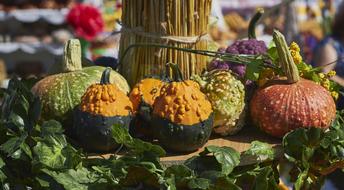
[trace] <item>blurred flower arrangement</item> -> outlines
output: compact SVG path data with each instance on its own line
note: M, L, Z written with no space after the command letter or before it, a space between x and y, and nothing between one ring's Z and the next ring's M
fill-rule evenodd
M101 12L95 7L91 5L85 4L76 4L75 6L71 8L70 12L69 12L66 17L67 22L73 29L76 37L80 39L82 51L83 56L87 57L86 56L91 41L95 39L99 33L100 34L104 29L104 23Z
M122 11L122 5L121 1L117 0L110 0L105 2L103 10L103 17L105 25L105 31L108 32L112 32L113 30L117 30L120 28L116 28L117 24L116 26L117 21L121 19Z
M70 11L67 16L67 21L72 27L77 37L82 38L88 41L90 41L94 39L97 35L103 31L104 27L104 22L102 18L101 12L96 8L90 5L84 4L76 4Z

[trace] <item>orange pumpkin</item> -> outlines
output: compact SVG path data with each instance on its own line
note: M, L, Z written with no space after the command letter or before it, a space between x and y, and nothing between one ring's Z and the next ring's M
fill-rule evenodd
M335 103L329 92L326 89L312 81L300 78L297 68L289 51L283 35L276 30L273 35L283 70L287 77L271 80L257 91L251 100L250 109L253 122L259 126L263 130L269 134L276 137L282 137L288 132L297 128L315 127L327 129L336 116L336 108Z

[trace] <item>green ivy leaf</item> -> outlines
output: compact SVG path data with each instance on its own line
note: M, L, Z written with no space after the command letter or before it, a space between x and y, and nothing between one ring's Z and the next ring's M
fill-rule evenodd
M164 176L167 177L171 177L173 175L175 176L177 181L180 179L187 177L193 176L194 175L192 171L187 166L183 165L173 165L169 167L164 171Z
M5 166L6 165L3 159L0 157L0 180L1 184L3 184L7 178L7 177L4 172L3 169Z
M150 144L152 143L145 142L139 139L132 138L127 130L122 127L118 125L114 125L112 129L112 134L113 138L117 143L122 144L123 144L132 151L136 154L142 154L145 152L149 152L156 155L160 157L164 156L166 153L163 148L159 147L161 146Z
M205 190L209 188L210 186L210 181L208 179L200 178L195 178L191 179L188 183L188 187L191 189L200 189Z
M0 146L0 150L6 154L10 157L14 156L13 154L18 150L19 150L22 145L26 139L28 135L29 134L25 133L22 136L18 137L13 137L11 138L6 142Z
M125 178L120 181L120 185L125 186L135 186L141 183L142 183L150 187L157 188L161 187L160 186L159 175L155 173L144 167L138 166L132 166L128 168L127 171L128 172Z
M295 189L296 190L302 190L306 179L308 176L308 170L304 170L303 172L299 174L296 181L294 185Z
M58 135L63 135L64 130L61 124L57 121L53 120L50 120L43 123L41 129L41 135L42 137Z
M218 162L214 156L195 156L190 158L185 161L185 165L195 172L198 175L202 175L202 173L209 171L214 171L221 172L222 175L222 167L220 163Z
M269 57L272 61L272 62L276 64L276 63L279 58L276 46L274 46L270 47L267 51L267 53Z
M222 177L225 176L221 171L212 170L208 170L203 172L199 175L201 178L205 178L208 179L212 181L216 181L217 179Z
M254 141L250 143L252 144L248 150L244 152L244 155L248 155L256 157L257 161L261 162L267 160L273 160L275 156L275 152L274 150L269 144L258 141Z
M206 147L204 151L199 154L202 155L206 155L210 153L212 153L216 159L218 163L222 164L221 165L223 174L226 175L230 174L236 166L238 166L240 162L240 153L233 149L234 148L226 147L225 147L210 146Z
M69 169L63 172L51 171L52 170L43 169L42 171L53 178L57 183L61 184L64 188L64 189L71 190L86 190L93 189L89 187L91 187L100 186L96 189L107 189L106 186L101 186L106 180L101 177L94 172L91 171L83 167L77 170Z
M321 137L320 133L324 133L321 129L317 128L310 128L309 130L307 129L297 129L287 134L283 139L283 140L282 144L285 151L285 153L288 157L286 158L294 158L288 160L294 162L292 161L298 160L302 161L305 165L312 156L314 152L315 144L320 144L320 140L322 140L318 138L316 139L312 139L310 138L317 137Z
M63 133L62 126L57 121L51 120L43 124L41 134L41 138L39 142L33 147L34 159L34 164L40 164L51 169L74 168L81 160L81 156L67 141Z
M259 75L262 69L263 60L259 59L255 59L257 60L254 60L248 64L247 65L246 67L245 78L246 79L254 81L257 81L259 79Z
M232 179L228 177L221 177L217 179L214 185L210 188L208 189L211 190L230 190L228 189L233 190L241 190L241 188L234 183L234 179Z
M254 187L255 190L271 190L278 189L278 185L273 176L273 171L271 167L265 167L261 169L259 174L257 176L255 180Z

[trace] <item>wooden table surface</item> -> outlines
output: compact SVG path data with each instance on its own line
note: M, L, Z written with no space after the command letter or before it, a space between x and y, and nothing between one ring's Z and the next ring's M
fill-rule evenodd
M250 147L251 142L256 140L268 143L272 146L276 145L281 143L281 139L274 138L264 133L257 128L249 126L247 126L244 128L238 133L234 135L225 137L217 136L212 136L205 146L213 145L220 146L224 146L231 147L240 152L242 152L246 150ZM195 155L196 155L204 149L202 148L197 151L192 153L184 154L176 154L168 153L166 157L161 158L161 161L168 161L166 162L174 161L178 161L185 160Z
M268 143L272 146L277 145L281 143L281 139L274 138L262 132L258 129L255 127L249 126L245 126L240 132L234 135L225 137L217 136L212 136L205 146L213 145L220 146L226 146L231 147L235 149L240 152L242 152L246 150L250 147L251 142L256 140ZM190 153L167 153L167 155L166 156L161 158L162 163L163 162L180 162L185 160L195 155L196 155L204 149L202 148L198 150L198 151ZM106 158L110 156L112 154L105 154L100 156Z

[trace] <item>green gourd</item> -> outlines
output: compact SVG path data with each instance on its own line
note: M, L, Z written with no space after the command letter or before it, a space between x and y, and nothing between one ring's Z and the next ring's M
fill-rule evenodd
M44 120L54 119L71 124L72 122L72 113L74 109L80 102L82 96L90 85L100 81L104 67L94 66L82 68L81 46L79 40L75 39L70 39L65 45L62 66L63 72L45 77L37 83L36 83L32 89L32 93L40 97L42 104L42 113L41 118ZM110 82L116 84L120 90L127 94L130 90L128 83L121 75L114 71L111 72Z
M215 70L203 73L201 76L196 75L191 78L196 81L200 84L202 92L206 94L211 103L214 110L215 116L213 127L213 131L217 134L224 136L235 134L237 132L244 126L245 113L245 88L241 81L237 79L235 75L231 71L223 70Z

